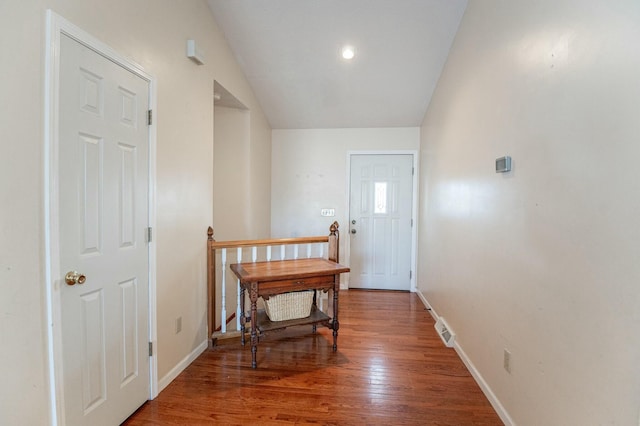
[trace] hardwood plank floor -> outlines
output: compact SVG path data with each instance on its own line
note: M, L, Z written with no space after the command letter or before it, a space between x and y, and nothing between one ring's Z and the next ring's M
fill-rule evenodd
M315 336L308 326L270 333L259 342L257 355L258 369L252 369L250 344L241 347L238 339L224 341L206 351L153 400L146 403L123 424L131 426L140 425L252 424L397 425L499 425L503 424L453 349L445 347L433 328L434 321L416 294L404 292L369 291L352 290L340 292L338 352L333 353L331 329L320 328Z

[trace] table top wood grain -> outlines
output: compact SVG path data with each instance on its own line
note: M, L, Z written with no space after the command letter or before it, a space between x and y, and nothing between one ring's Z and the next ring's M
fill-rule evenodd
M299 259L261 262L241 263L231 264L230 268L241 281L242 283L272 281L280 280L297 279L327 275L334 275L349 272L350 268L335 262L322 258L307 258Z

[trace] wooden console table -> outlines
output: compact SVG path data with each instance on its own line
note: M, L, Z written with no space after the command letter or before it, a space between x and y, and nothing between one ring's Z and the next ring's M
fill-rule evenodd
M258 332L262 333L292 326L310 324L315 329L318 323L333 330L333 350L337 351L337 339L339 326L338 317L338 299L340 283L340 273L349 272L350 269L333 261L321 258L304 259L232 264L230 268L240 280L241 294L241 334L242 344L245 345L245 325L247 321L251 323L252 368L257 368L256 358L258 339ZM256 303L259 297L266 299L273 295L289 292L309 289L329 291L333 289L333 317L328 316L317 308L315 294L310 317L283 321L270 321L264 311L258 312ZM251 304L250 316L245 315L245 290L249 290L249 297Z

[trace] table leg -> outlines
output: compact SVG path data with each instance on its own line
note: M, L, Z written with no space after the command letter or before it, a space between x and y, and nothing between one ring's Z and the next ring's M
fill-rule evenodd
M338 299L340 283L339 278L339 274L335 278L335 282L333 296L333 351L337 351L337 342L339 325L338 316Z
M241 308L241 315L242 315L240 319L241 329L241 345L245 347L245 331L246 327L245 325L246 321L245 302L245 288L241 288L240 302Z
M257 283L251 283L250 291L251 309L251 338L252 364L252 368L257 368L257 363L256 359L258 338L257 335L257 304L258 292Z
M316 300L318 291L317 290L313 290L314 292L312 302L312 307L311 311L314 312L317 310L317 302ZM313 334L316 334L317 330L317 325L315 324L312 325L312 330Z

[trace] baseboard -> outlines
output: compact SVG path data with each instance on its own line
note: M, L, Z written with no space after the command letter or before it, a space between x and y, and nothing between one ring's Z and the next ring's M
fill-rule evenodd
M417 290L416 293L434 320L437 321L439 317L435 311L424 296L421 291Z
M499 400L464 351L456 339L453 346L454 349L471 374L474 379L481 389L500 418L506 426L514 426L515 424ZM419 289L416 293L430 313L433 318L437 321L439 317L422 293Z
M206 340L199 345L189 354L184 358L172 369L162 378L159 381L158 387L159 385L158 394L165 388L185 369L201 354L208 348L208 341Z
M458 341L454 341L454 349L465 365L493 407L500 418L506 426L514 426L514 423L508 413L474 365L461 347Z

